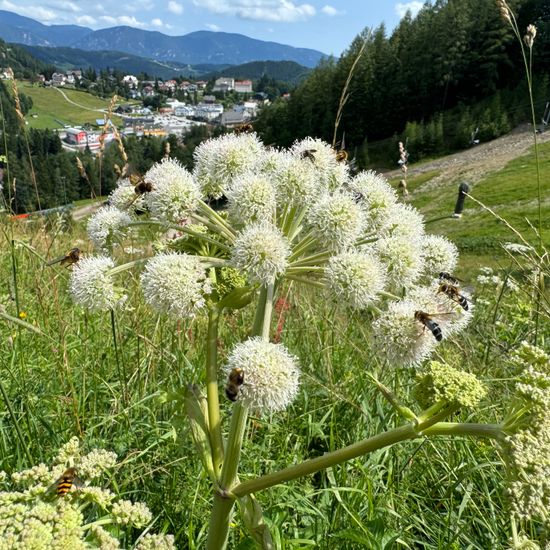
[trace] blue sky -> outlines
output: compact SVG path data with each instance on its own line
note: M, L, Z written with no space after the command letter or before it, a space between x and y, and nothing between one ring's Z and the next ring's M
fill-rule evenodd
M376 27L383 21L390 32L408 8L415 14L424 3L416 0L290 0L99 0L91 2L87 0L0 0L0 8L27 16L46 24L78 24L96 29L120 25L127 25L172 35L180 35L199 30L208 30L241 33L257 39L274 41L300 47L307 47L338 56L361 30L368 26Z

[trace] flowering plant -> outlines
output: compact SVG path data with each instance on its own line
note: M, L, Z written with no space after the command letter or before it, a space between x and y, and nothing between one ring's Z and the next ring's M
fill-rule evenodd
M333 149L321 140L308 138L283 151L266 148L254 134L228 135L204 142L195 150L195 170L190 174L174 160L163 160L142 177L151 187L141 199L148 216L137 218L129 203L120 214L99 211L89 223L90 237L102 250L122 245L123 230L151 227L159 231L155 255L115 266L109 258L90 258L73 271L70 290L76 302L88 309L103 310L124 304L124 292L115 279L123 272L143 265L140 281L145 301L158 312L176 319L190 319L202 314L208 317L205 372L206 395L191 387L185 400L195 442L213 485L214 499L207 549L225 548L233 509L236 500L252 535L265 547L269 547L269 535L253 493L399 442L434 435L467 435L493 438L517 455L512 438L518 427L516 416L502 424L462 424L443 421L462 407L475 407L485 395L485 388L475 376L435 362L421 368L440 342L464 329L472 314L473 304L451 281L458 256L456 247L448 239L425 234L423 218L412 206L400 204L397 195L383 177L369 170L352 176L345 161L340 163ZM259 415L279 413L287 408L299 391L300 369L296 356L281 343L272 340L272 314L279 294L292 286L307 285L324 298L364 314L363 319L370 324L373 349L393 367L417 367L420 411L414 412L376 379L372 381L404 421L401 426L316 458L253 479L239 480L239 459L250 410ZM235 345L221 369L218 360L218 328L224 312L255 305L254 321L248 337ZM229 433L222 433L219 387L225 385L225 396L233 403ZM224 196L228 199L227 211L214 211L209 202Z

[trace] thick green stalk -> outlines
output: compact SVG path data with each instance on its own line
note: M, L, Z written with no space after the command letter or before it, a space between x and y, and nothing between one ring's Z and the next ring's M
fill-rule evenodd
M248 415L248 407L242 403L238 402L234 406L222 470L219 490L214 499L212 514L210 520L209 531L206 550L222 550L226 547L229 529L229 524L234 504L234 500L226 496L237 481L238 467ZM272 283L266 287L262 287L258 303L252 332L252 336L260 336L268 341L273 308L274 292L275 285Z
M501 426L492 424L466 424L439 422L434 425L423 430L421 426L417 427L412 424L402 426L321 456L267 475L240 483L230 492L233 497L239 498L297 478L312 474L322 470L342 463L382 448L390 446L403 441L414 439L418 437L441 435L487 437L501 440L504 436ZM422 431L422 436L418 431Z
M222 436L220 415L217 372L217 342L220 312L216 309L210 309L209 316L206 361L206 374L208 413L209 434L212 451L215 476L219 476L223 460L223 440Z

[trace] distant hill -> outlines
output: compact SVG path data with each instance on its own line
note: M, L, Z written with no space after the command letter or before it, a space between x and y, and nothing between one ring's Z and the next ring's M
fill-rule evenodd
M325 54L312 49L294 47L274 42L270 42L254 39L240 34L205 31L199 31L180 36L169 36L159 32L142 30L126 26L113 27L94 31L86 27L71 25L44 25L32 19L6 11L0 10L0 37L7 41L33 46L72 47L89 51L116 51L166 62L175 62L194 65L198 64L233 65L259 60L292 61L308 67L314 67Z
M149 59L122 52L110 51L87 51L79 49L63 47L23 46L35 58L64 70L75 68L84 68L93 67L96 71L109 68L132 74L146 73L151 76L166 79L178 76L200 77L205 73L225 69L228 65L216 65L193 66L176 62L162 62Z
M217 78L223 76L233 77L243 79L258 80L264 76L267 76L276 80L293 84L297 84L307 76L311 69L292 61L255 61L248 63L230 67L222 70L218 70L206 75L205 78Z
M0 39L0 65L3 67L11 67L17 78L29 78L36 74L44 72L48 69L47 63L34 57L22 46L14 44L8 44Z
M44 25L32 19L4 10L0 10L0 37L7 42L13 42L28 45L59 46L68 46L81 39L85 35L93 32L92 29L75 25Z

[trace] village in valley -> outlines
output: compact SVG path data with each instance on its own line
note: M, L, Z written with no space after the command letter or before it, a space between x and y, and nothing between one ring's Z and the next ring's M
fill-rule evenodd
M253 90L253 80L238 80L232 77L223 77L207 80L186 80L181 78L164 80L156 79L141 79L131 74L120 76L110 75L106 78L123 90L124 96L119 91L117 104L110 115L117 115L123 123L118 128L121 135L152 136L162 137L171 134L180 136L190 131L193 126L200 125L220 126L231 129L254 120L262 107L270 103L267 93ZM79 150L87 148L93 152L99 150L101 141L109 142L114 139L114 133L110 128L113 122L106 109L98 109L95 124L75 125L62 123L62 127L56 129L66 150ZM76 89L93 92L95 82L91 82L86 73L79 69L72 69L65 72L54 72L48 80L42 73L36 76L32 85L56 89L71 103L64 90ZM12 69L0 69L0 77L5 80L13 79Z

